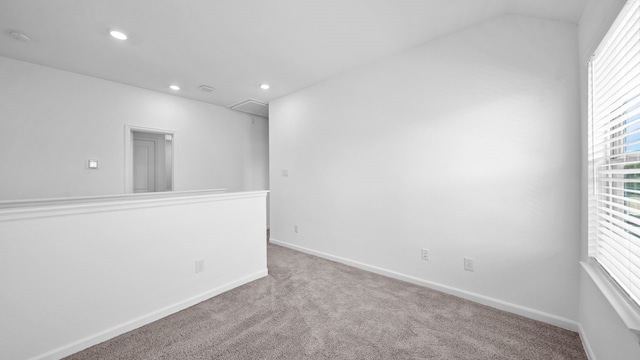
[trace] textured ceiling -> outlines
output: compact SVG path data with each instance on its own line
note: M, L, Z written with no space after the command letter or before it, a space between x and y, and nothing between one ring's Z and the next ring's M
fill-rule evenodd
M265 102L325 80L331 77L502 14L515 13L577 23L587 0L55 0L1 0L0 5L0 55L161 92L174 94L227 107L249 98ZM124 42L109 38L107 28L123 29L131 38ZM28 42L15 40L7 34L14 29L27 33L32 40ZM203 92L197 89L202 83L216 89L212 92ZM177 93L167 88L171 82L183 88ZM259 85L264 82L271 84L269 91L260 90Z

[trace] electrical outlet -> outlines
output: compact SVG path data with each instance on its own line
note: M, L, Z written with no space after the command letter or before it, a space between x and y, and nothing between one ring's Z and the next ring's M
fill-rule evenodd
M203 272L204 270L204 259L197 259L199 260L195 260L195 271L196 273Z
M474 272L474 260L470 258L466 258L465 256L464 261L464 270L472 272Z
M294 225L294 231L295 233L299 233L299 229L298 225Z
M421 254L422 261L423 260L430 260L429 254L429 250L423 248Z

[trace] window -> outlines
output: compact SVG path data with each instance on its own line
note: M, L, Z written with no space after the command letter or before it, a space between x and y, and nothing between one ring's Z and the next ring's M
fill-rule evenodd
M590 168L589 227L589 254L636 305L640 306L640 0L629 0L593 56L589 64L589 164Z

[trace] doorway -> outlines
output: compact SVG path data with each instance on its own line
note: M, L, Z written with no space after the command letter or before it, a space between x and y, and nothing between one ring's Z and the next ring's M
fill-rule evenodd
M174 188L174 183L173 168L175 133L168 131L157 129L148 129L127 127L125 135L125 143L127 144L126 159L126 175L125 193L143 193L172 191Z

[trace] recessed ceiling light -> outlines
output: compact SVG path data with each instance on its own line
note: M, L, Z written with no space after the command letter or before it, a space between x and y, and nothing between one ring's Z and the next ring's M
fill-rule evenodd
M124 33L120 31L116 30L110 30L109 33L113 38L120 40L127 40L128 38L128 36Z
M28 35L20 31L16 30L9 30L7 33L9 36L16 40L27 42L29 42L31 39Z
M271 86L265 83L264 83L260 85L260 88L264 90L268 90L270 87Z
M175 84L171 85L170 84L169 88L175 91L181 90L179 89L181 88L177 85L173 85Z

